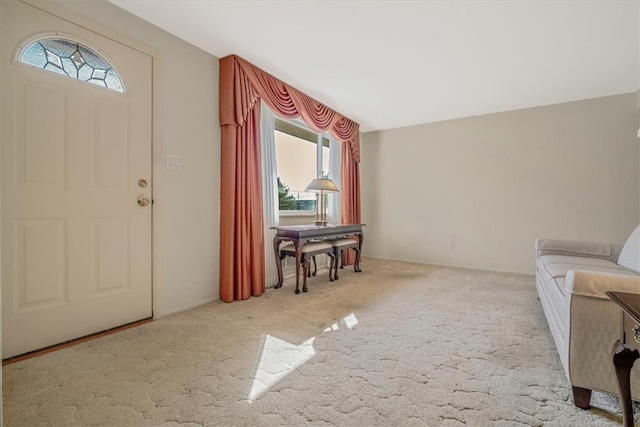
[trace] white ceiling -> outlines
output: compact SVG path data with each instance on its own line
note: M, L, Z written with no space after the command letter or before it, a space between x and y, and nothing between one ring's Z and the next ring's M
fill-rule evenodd
M633 1L340 1L274 1L108 0L113 3L220 58L234 53L359 123L363 132L630 92L639 89L639 1Z

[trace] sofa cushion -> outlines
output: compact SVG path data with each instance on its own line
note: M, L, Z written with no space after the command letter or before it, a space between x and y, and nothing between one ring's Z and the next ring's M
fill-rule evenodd
M610 261L604 259L584 257L578 257L558 255L545 255L538 258L538 269L545 271L547 275L554 278L565 277L569 270L576 270L597 271L622 274L630 273L628 270Z
M606 273L628 274L632 275L635 274L611 261L599 258L582 257L559 255L543 255L538 258L537 263L537 269L544 281L557 286L560 292L564 295L564 278L569 270L596 271Z
M564 286L558 286L556 279L552 274L546 267L544 262L539 258L537 261L537 272L540 277L545 285L546 286L556 286L561 293L564 294Z
M555 263L551 264L545 264L545 268L553 278L565 277L568 271L572 270L593 271L605 273L636 275L638 275L611 262L611 267L606 267L593 265L589 265L569 263Z
M563 255L543 255L538 258L544 264L570 264L584 266L588 266L608 268L620 268L615 263L607 259L587 257Z
M618 265L619 265L636 272L640 272L640 224L629 237L623 247L618 259Z

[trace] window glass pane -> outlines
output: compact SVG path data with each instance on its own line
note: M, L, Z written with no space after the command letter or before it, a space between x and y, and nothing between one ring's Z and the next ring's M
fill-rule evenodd
M93 70L90 66L85 64L78 71L78 79L81 80L86 81L90 79L92 75Z
M105 81L107 85L108 88L121 92L123 92L123 88L121 82L121 81L117 74L113 69L109 69L106 76Z
M56 54L48 50L45 50L46 56L48 63L54 66L59 68L63 68L62 65L62 61L60 57Z
M22 55L21 62L23 62L40 68L44 68L47 64L47 60L44 48L40 43L34 43L24 50Z
M79 50L87 64L88 64L94 68L107 69L111 68L111 66L97 54L85 47L80 45L78 50Z
M328 175L329 167L330 151L329 147L327 147L323 146L322 151L322 173L323 177L329 176Z
M99 69L95 69L93 70L92 79L95 79L104 80L106 76L107 70Z
M70 77L77 78L77 70L73 62L70 58L62 58L62 61L63 67L65 71Z
M79 70L85 63L86 62L79 51L77 49L72 55L70 58L73 62L75 67Z
M90 79L86 81L88 82L99 86L106 87L106 84L104 80L98 79Z
M23 50L20 58L20 62L68 76L72 78L87 82L120 92L124 92L122 81L111 65L97 53L88 48L73 41L64 39L43 39L33 43Z
M45 67L43 69L50 71L52 71L66 76L67 75L65 71L62 69L50 63L47 63Z
M277 167L278 176L281 183L280 192L285 194L280 196L280 210L315 210L315 193L305 192L305 189L312 179L316 178L316 144L279 131L275 131Z
M40 42L46 50L51 52L58 56L63 57L69 57L76 51L77 47L77 43L68 40L58 39L48 39L46 40L41 40Z

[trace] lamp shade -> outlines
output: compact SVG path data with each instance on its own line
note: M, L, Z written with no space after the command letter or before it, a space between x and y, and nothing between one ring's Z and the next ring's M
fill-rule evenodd
M335 184L331 179L326 179L313 179L307 187L305 191L314 192L338 192L339 190Z

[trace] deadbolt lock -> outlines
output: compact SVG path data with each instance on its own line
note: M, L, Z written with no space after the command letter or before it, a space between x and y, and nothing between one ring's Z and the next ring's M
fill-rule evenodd
M147 181L144 179L139 179L138 182L137 181L139 187L143 188L147 187Z

